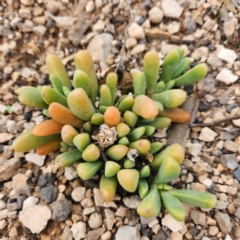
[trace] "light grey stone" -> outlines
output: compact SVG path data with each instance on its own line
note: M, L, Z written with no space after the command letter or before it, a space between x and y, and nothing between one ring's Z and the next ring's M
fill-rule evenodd
M226 68L225 68L221 69L221 70L216 77L216 81L217 79L218 81L227 85L231 84L237 81L238 80L238 76L232 73L232 71Z
M76 240L80 240L85 238L86 234L86 224L83 222L79 221L79 222L73 224L71 228L72 234L73 234L73 238Z
M124 226L120 227L117 231L115 238L117 240L139 240L141 236L140 237L140 233L139 231L136 227L128 226Z
M162 7L165 18L166 17L178 19L181 15L183 11L183 8L179 5L177 1L173 0L163 0L162 3Z
M148 13L149 17L149 20L153 23L160 23L162 21L163 17L163 13L159 7L154 6Z
M71 194L72 197L75 202L79 202L85 198L86 190L86 188L84 187L78 187L74 189Z
M44 163L46 156L44 155L39 155L33 152L31 152L25 155L25 157L26 161L31 162L37 165L38 166L43 166L44 164Z
M97 213L98 212L95 212L91 214L89 219L88 222L89 226L93 229L99 228L102 224L102 215Z
M143 28L136 23L132 23L128 29L128 33L130 38L140 39L144 39L145 37L145 36Z
M137 195L132 195L134 196L125 197L124 196L123 201L126 207L127 206L128 208L135 209L136 209L141 201L141 198Z
M21 164L20 160L17 158L11 158L11 159L4 161L1 162L0 167L0 182L3 181L5 181L11 178L16 174Z

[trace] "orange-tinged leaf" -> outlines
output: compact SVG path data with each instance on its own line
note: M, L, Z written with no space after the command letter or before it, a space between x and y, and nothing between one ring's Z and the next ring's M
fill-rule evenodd
M76 117L71 111L71 110L64 106L56 102L52 102L54 103L51 103L48 109L49 115L56 121L60 123L66 125L64 124L70 125L76 127L82 128L84 121Z
M48 136L54 134L61 133L61 130L64 125L52 119L51 120L47 120L34 127L33 132L34 135L39 136Z
M158 116L161 117L165 117L170 118L172 122L183 123L189 122L191 119L191 115L187 112L184 110L180 108L173 108L171 109L164 109L164 111L160 112L159 112Z
M120 121L121 118L120 113L118 109L119 108L113 107L115 106L112 106L108 107L104 114L104 123L108 125L110 127L116 126Z
M48 154L53 152L59 149L61 146L60 144L61 140L60 138L57 138L53 139L46 143L36 149L36 153L39 155L48 155Z

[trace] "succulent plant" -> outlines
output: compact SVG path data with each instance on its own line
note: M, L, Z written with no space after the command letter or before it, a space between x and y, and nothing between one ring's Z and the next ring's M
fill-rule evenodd
M78 162L77 173L82 180L88 180L97 173L101 174L99 182L100 191L105 201L109 202L113 200L119 184L124 190L131 193L137 192L142 200L137 209L138 213L144 217L152 217L159 214L162 202L170 214L179 221L183 221L185 217L185 212L181 202L204 208L212 208L216 203L216 198L212 194L188 190L173 190L169 183L180 175L181 170L180 165L184 159L184 148L178 143L169 146L162 151L162 143L153 141L152 135L159 129L169 126L171 122L189 122L191 115L179 107L186 99L187 95L185 91L176 87L192 84L205 76L207 72L207 66L202 63L187 71L190 62L190 58L183 58L183 49L177 47L168 53L163 64L161 77L159 79L159 58L157 52L151 51L145 55L143 70L132 70L133 93L116 97L118 78L117 73L109 73L104 84L99 87L94 68L93 61L89 53L85 50L78 52L74 58L76 69L71 84L66 70L60 59L54 55L47 56L46 63L50 76L49 78L53 86L34 87L26 86L18 89L19 101L25 105L43 109L43 113L49 118L33 128L17 137L12 144L14 150L24 152L35 149L39 155L46 155L58 150L62 153L57 156L54 162L55 173L59 168L66 167Z

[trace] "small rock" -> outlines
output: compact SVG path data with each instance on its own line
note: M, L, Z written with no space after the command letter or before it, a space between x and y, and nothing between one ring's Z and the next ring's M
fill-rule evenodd
M124 196L123 201L125 205L126 206L131 209L137 209L138 206L141 201L141 198L137 195L132 195L134 196L125 197Z
M86 12L92 13L90 12L94 11L95 7L94 1L88 1L86 7L85 8Z
M56 199L57 195L57 187L56 187L52 185L48 186L44 188L41 190L40 195L41 200L45 201L47 203L51 203Z
M110 240L112 236L111 231L106 231L106 232L102 234L101 239L102 240Z
M107 57L111 54L111 43L113 39L112 35L107 33L103 33L99 35L97 35L92 39L88 45L87 49L90 53L95 62L100 62L101 70L103 71L108 68L107 67L106 61Z
M64 229L61 237L60 240L72 240L73 238L72 232L70 228L68 227L70 226L66 226Z
M240 182L240 165L233 173L237 180Z
M237 56L236 52L230 49L228 49L222 46L220 46L217 51L217 57L222 60L223 60L231 64L233 64L237 58Z
M77 171L75 167L73 166L69 167L65 167L65 170L64 175L66 178L66 179L70 181L78 177Z
M170 214L165 214L165 215L162 219L162 225L166 226L168 228L173 232L177 232L181 230L182 230L182 226L181 222L179 222L173 218Z
M136 23L132 23L128 29L128 33L130 38L141 39L145 39L145 36L143 28Z
M0 211L0 220L1 220L7 217L8 211L7 209L4 209Z
M104 211L106 219L105 220L106 226L108 230L112 230L113 226L116 221L115 217L115 213L109 209L105 209Z
M233 74L232 71L226 68L225 68L221 69L221 70L216 77L216 80L225 84L228 85L237 81L238 80L238 76Z
M66 199L60 199L50 204L50 207L52 211L52 218L53 220L58 222L65 221L68 217L72 210L72 202Z
M238 208L235 213L235 215L239 220L240 218L240 208Z
M38 166L43 166L44 164L44 163L46 156L44 155L42 156L32 152L31 152L25 155L25 157L26 161L31 162L37 165Z
M27 184L28 177L26 175L19 173L13 177L12 182L12 188L19 190L20 189L24 188Z
M13 134L5 133L0 133L0 143L4 143L7 142L13 138L15 136ZM0 167L0 171L1 173L1 169ZM1 180L1 176L0 178Z
M81 214L85 215L89 215L94 212L96 211L95 207L91 207L89 208L84 208L83 213Z
M163 17L163 12L159 9L161 8L154 6L156 7L154 7L148 12L149 18L149 20L153 23L160 23L162 21Z
M48 174L42 175L40 176L38 181L38 185L41 187L45 187L45 186L53 184L55 180L56 176L51 173L46 173Z
M171 234L171 238L169 239L174 240L182 240L183 239L183 235L181 233L177 232L172 232Z
M51 213L50 209L46 206L39 205L35 205L35 206L24 209L19 213L19 219L25 227L29 228L32 233L40 233L46 226L48 221L51 217Z
M86 188L84 187L79 187L75 188L71 194L72 197L75 202L79 202L85 198L86 190Z
M140 44L136 45L131 51L131 54L134 55L139 54L143 52L144 52L145 48L145 44Z
M192 145L191 143L189 147L188 145L188 152L193 156L199 156L197 155L201 152L202 148L202 145L199 143L193 143Z
M134 38L128 38L126 41L126 48L129 49L137 45L137 40Z
M23 32L28 33L28 32L32 32L33 31L34 23L31 21L27 19L26 19L24 23L22 28Z
M32 207L38 203L39 199L33 196L29 196L23 203L23 209L29 208Z
M86 239L89 240L94 240L99 239L104 232L105 232L105 228L103 227L101 228L95 229L91 231L88 231L87 236L86 234Z
M98 20L94 25L93 27L93 31L95 32L99 32L99 33L103 32L105 25L103 21L102 20Z
M210 129L211 128L205 127L201 129L201 132L199 136L199 140L200 140L204 141L209 142L213 141L218 134Z
M98 188L94 188L93 190L94 196L94 200L96 207L100 207L104 206L104 200L101 194L99 189Z
M238 166L238 164L236 158L234 154L224 154L226 155L222 155L220 158L221 162L223 165L223 166L232 170L235 170ZM231 140L226 140L229 141Z
M80 240L85 238L86 234L86 224L83 222L76 222L78 223L74 223L71 228L72 233L75 240Z
M206 61L206 60L208 57L209 51L207 47L199 47L201 48L197 48L192 54L192 56L194 60L200 60L202 62Z
M98 212L95 212L91 214L89 219L88 222L89 226L93 229L99 228L102 224L102 215L97 213Z
M10 66L6 66L3 71L5 74L11 74L13 70L14 69Z
M166 38L170 38L171 36L172 35L168 32L162 30L156 27L149 29L145 29L145 33L147 37L149 37L153 39Z
M30 6L34 4L34 0L22 0L20 1L23 5L27 6Z
M192 210L191 213L191 217L193 220L195 224L204 225L206 224L206 215L202 212L196 210Z
M178 33L180 29L180 23L176 21L172 21L167 27L169 33L172 34Z
M177 1L173 0L163 0L162 3L162 7L165 18L166 17L178 19L181 15L183 11L183 8L179 5Z
M19 206L17 202L12 202L11 204L11 202L7 204L7 208L9 212L15 211L15 210L19 209Z
M43 26L37 26L33 28L33 31L36 35L40 36L44 36L47 30L47 28Z
M204 23L205 24L201 27L208 32L211 31L215 24L217 22L215 21L210 18Z
M6 203L2 200L0 200L0 210L1 210L5 208L6 208Z
M233 25L235 25L233 20L231 20L229 21L224 23L223 28L224 33L227 38L232 36L233 35L235 30L235 26Z
M219 57L218 59L214 53L210 53L208 59L207 58L207 62L213 69L213 70L217 69L217 68L222 66L222 60L219 59Z
M139 240L141 236L140 237L140 233L139 231L136 227L128 226L123 226L119 228L118 228L115 238L117 240Z
M7 225L7 223L5 219L1 220L0 221L0 230L4 229Z
M231 232L232 227L229 216L227 215L229 214L222 213L218 211L217 211L215 215L215 219L218 223L219 226L223 234L227 234L227 233Z
M230 140L226 140L224 143L224 148L229 151L232 152L238 152L239 149L239 145Z

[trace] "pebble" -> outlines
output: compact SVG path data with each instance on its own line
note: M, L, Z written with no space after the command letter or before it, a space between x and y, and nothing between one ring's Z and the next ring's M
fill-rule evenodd
M91 207L89 208L84 208L83 213L81 214L85 215L89 215L94 212L96 211L95 207Z
M88 1L86 7L85 8L86 12L92 13L90 12L94 11L95 7L94 1Z
M20 0L21 3L26 6L30 6L34 4L34 0Z
M17 172L21 164L20 160L17 158L11 158L11 159L4 161L1 162L0 167L0 182L3 181L5 181L13 177Z
M84 239L86 235L86 224L83 222L79 221L79 222L73 224L71 228L72 234L73 234L73 238L76 240Z
M240 165L233 173L237 180L240 182Z
M183 9L179 4L177 1L173 0L163 0L162 3L162 9L165 17L173 18L178 19L181 15L183 11Z
M229 216L227 215L229 214L222 213L218 211L217 211L215 215L215 219L217 222L223 234L227 234L227 233L231 232L232 228Z
M143 52L144 52L145 48L145 44L140 44L136 45L131 51L131 54L134 55L139 54Z
M222 164L223 164L223 166L232 170L235 170L238 166L238 162L237 164L236 158L234 154L224 154L226 155L222 155L220 159ZM229 141L231 140L226 140Z
M98 212L95 212L91 214L89 219L88 222L89 226L93 229L99 228L102 224L102 215L97 213Z
M60 199L50 204L50 207L52 211L52 220L59 222L64 221L67 219L72 210L72 202L66 199Z
M47 30L47 28L43 26L37 26L33 28L33 31L36 35L40 36L44 36Z
M94 61L95 62L99 62L102 71L106 70L108 66L107 67L106 61L107 57L111 54L111 45L113 38L114 37L110 34L106 33L101 33L103 34L97 35L90 41L90 42L87 47L87 49L91 55Z
M75 202L79 202L85 198L86 190L86 188L84 187L78 187L74 189L71 194L72 198Z
M236 75L232 73L232 71L226 68L225 68L221 69L221 70L216 77L216 81L217 79L218 81L227 85L231 84L237 81L238 80L238 76L236 76Z
M43 156L41 155L36 154L36 153L31 152L25 155L25 157L26 161L31 162L37 165L38 166L43 166L44 164L44 162L46 157L44 154Z
M128 29L128 33L130 38L141 39L145 39L145 36L143 28L136 23L132 23Z
M31 207L23 209L19 214L19 219L24 226L28 228L29 228L32 233L40 233L46 226L48 221L51 217L51 213L50 209L46 206L38 205L36 205Z
M19 190L20 189L24 188L27 184L28 177L26 175L19 173L15 175L12 179L12 188Z
M123 202L125 205L126 206L131 209L137 209L138 206L141 201L141 198L137 195L132 195L134 196L125 197L123 198Z
M167 29L170 34L174 34L179 32L180 28L180 23L176 21L172 21L167 27Z
M102 234L101 239L102 240L110 240L112 236L111 231L106 231L106 232Z
M105 222L107 229L108 230L112 230L113 226L114 225L116 221L115 217L115 213L109 209L105 209L104 211L106 219L105 218Z
M211 31L214 26L216 22L210 18L203 24L202 29L206 30L207 32Z
M70 181L78 177L77 171L75 167L73 166L69 167L67 167L63 168L65 169L64 175L66 178L66 179Z
M2 200L0 200L0 210L1 210L5 208L6 208L6 203Z
M54 183L56 176L51 173L46 173L48 174L42 175L41 174L38 180L38 184L40 187L44 187L46 186Z
M204 141L209 142L213 141L218 134L210 129L211 128L205 127L203 128L202 128L199 136L199 140L200 140Z
M7 223L5 219L1 220L0 221L0 230L4 229L7 225Z
M193 210L192 210L190 214L190 215L193 220L195 224L204 225L206 224L206 217L205 213L199 212L201 211Z
M23 209L24 209L32 207L38 203L39 199L38 198L33 196L29 196L23 203Z
M129 226L123 226L119 228L118 228L115 238L117 240L139 240L140 238L140 234L139 230L135 227Z
M217 50L217 56L218 58L227 62L231 64L233 64L237 58L237 54L236 53L234 50L228 49L222 46L219 46Z
M191 155L196 157L200 153L202 149L202 145L199 143L193 143L192 145L191 143L189 147L188 145L188 151Z
M90 240L94 240L99 239L104 232L105 232L105 228L103 227L101 228L95 229L91 231L88 231L87 236L86 234L86 239Z
M233 35L235 30L234 21L232 20L229 21L224 23L223 25L223 29L224 33L227 38L232 36Z
M4 209L0 211L0 220L1 220L7 217L8 211L7 209Z
M168 228L173 232L178 232L183 229L181 222L180 222L175 219L169 214L165 214L163 218L162 219L162 225L167 227Z
M93 26L93 31L96 32L97 32L101 33L104 29L105 25L103 21L102 20L98 20Z
M162 21L163 17L163 13L159 7L156 6L154 7L148 12L149 18L149 19L151 22L157 24L155 23L160 23Z
M72 232L69 226L66 226L64 229L61 237L60 240L72 240L73 238Z
M56 187L52 185L48 186L44 188L41 189L40 196L41 200L45 201L47 203L51 203L56 199L57 195L57 187Z
M128 38L126 41L126 48L129 49L137 45L137 40L134 38Z

